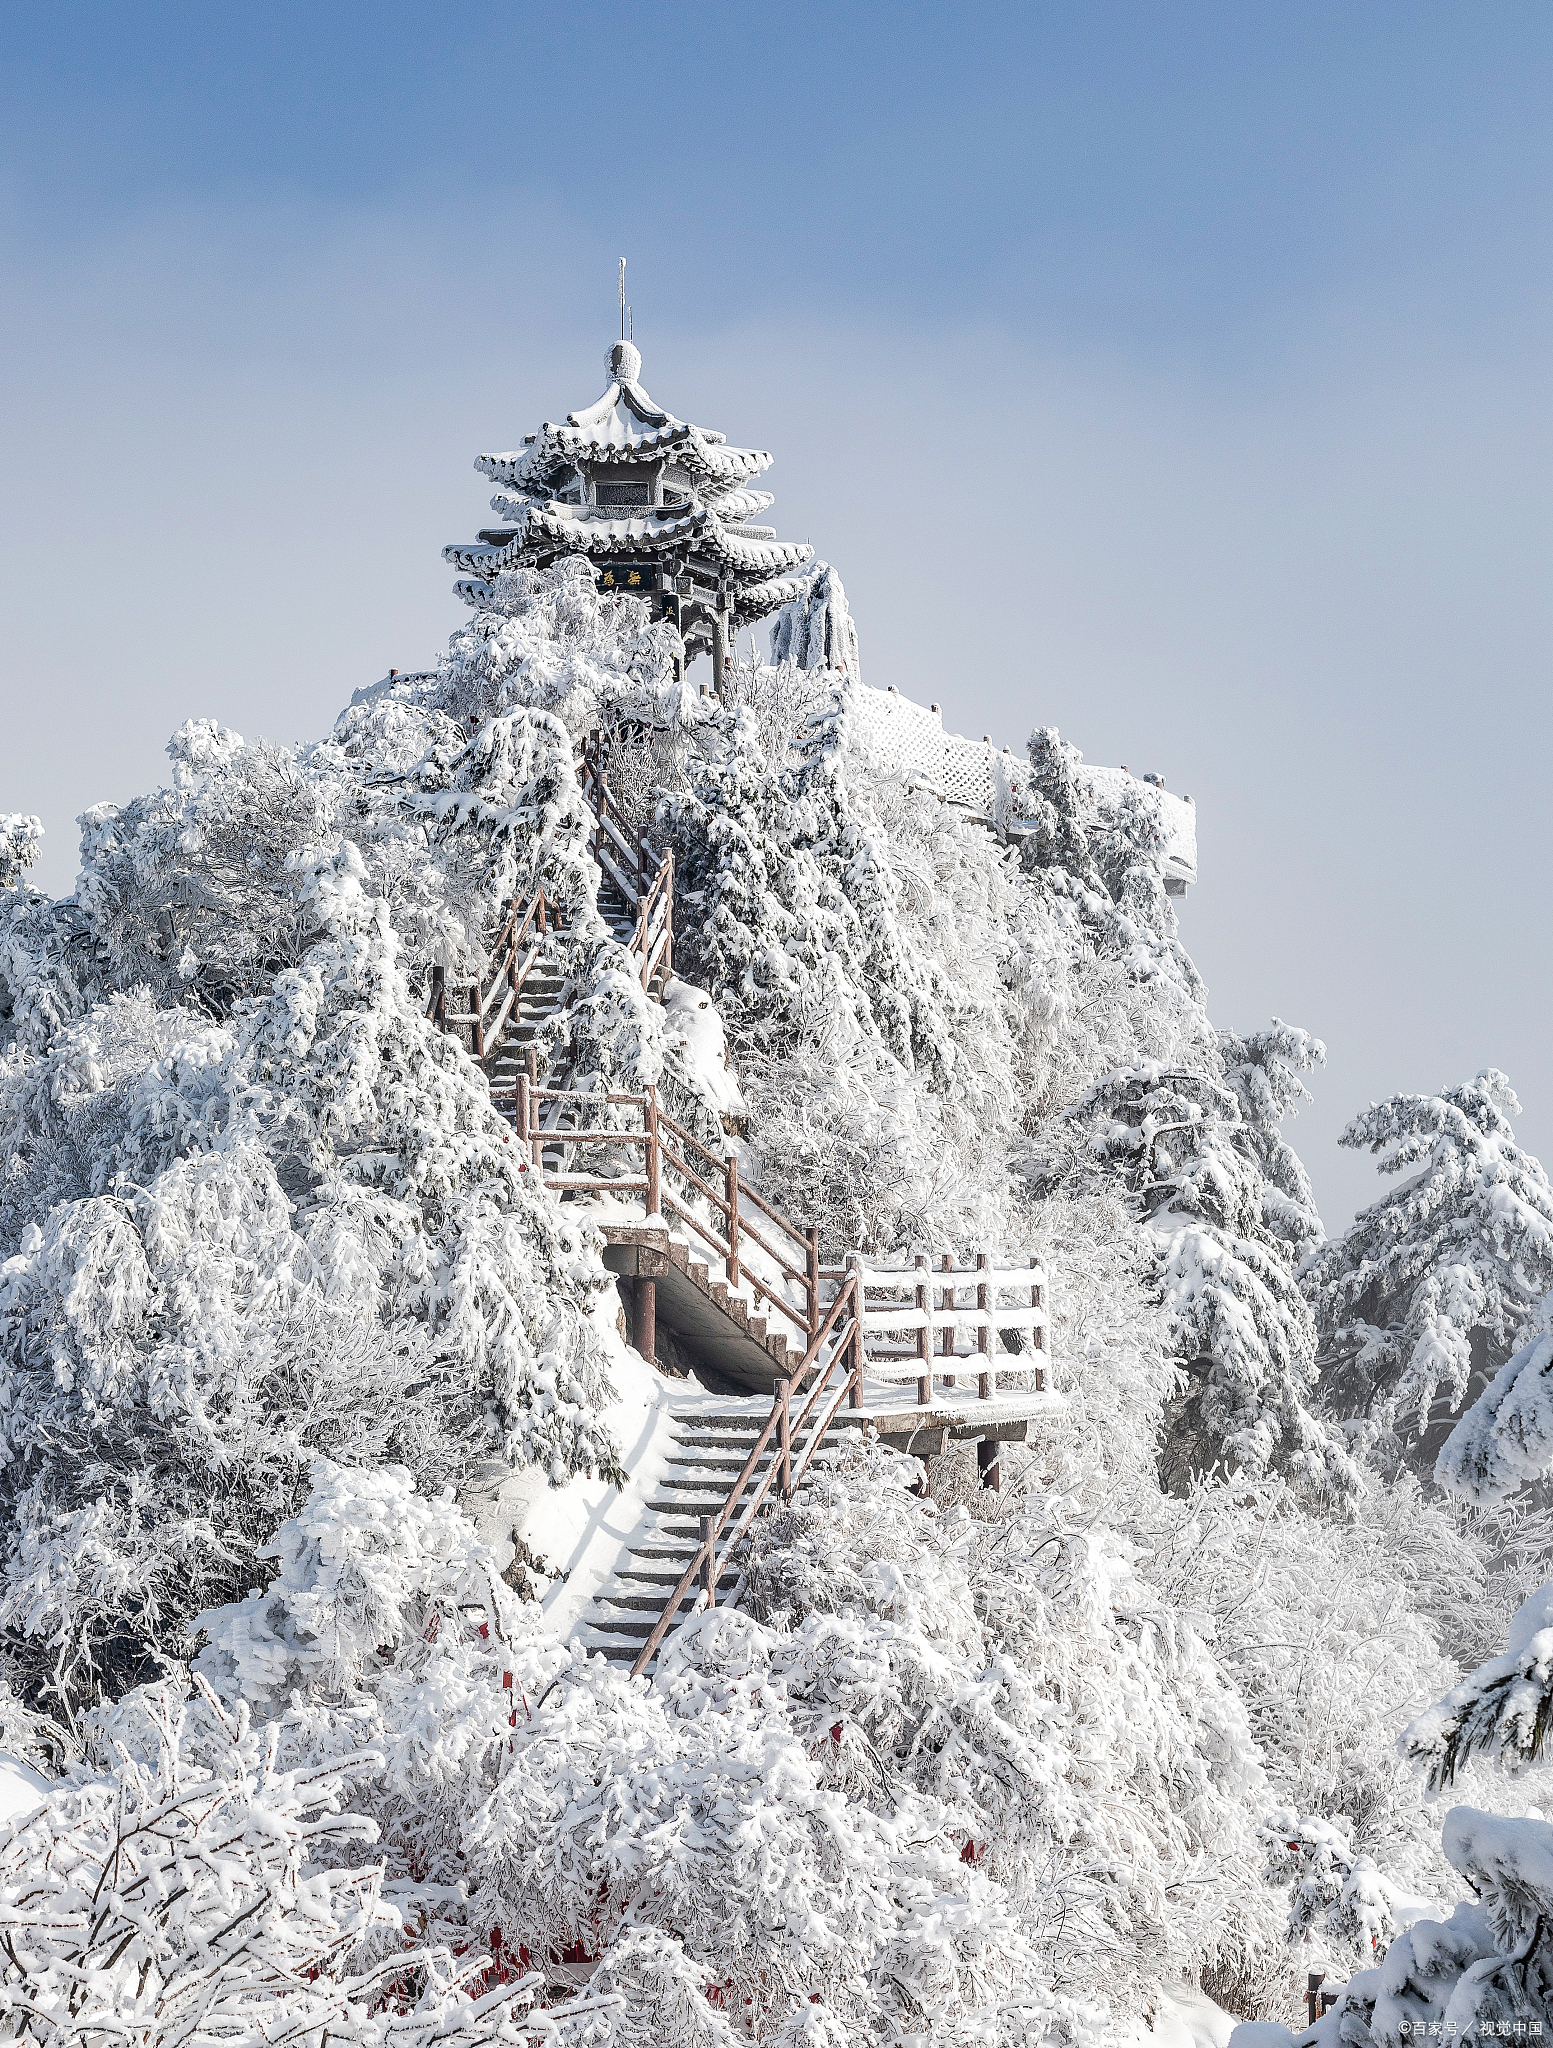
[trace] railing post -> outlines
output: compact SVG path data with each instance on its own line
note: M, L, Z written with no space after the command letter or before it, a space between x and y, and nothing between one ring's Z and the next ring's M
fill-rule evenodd
M483 1064L485 1057L485 1035L483 1009L483 998L479 981L471 985L470 1000L470 1009L473 1014L472 1035L474 1056Z
M673 888L674 868L673 853L671 848L665 855L664 870L665 929L664 972L665 980L673 977L674 927L674 892Z
M1032 1350L1037 1353L1045 1352L1044 1330L1038 1326L1032 1329ZM1042 1306L1042 1287L1038 1281L1032 1281L1031 1292L1031 1306L1038 1309ZM1038 1359L1033 1368L1037 1391L1044 1391L1045 1375L1042 1362ZM1030 1263L1033 1268L1038 1268L1038 1261L1032 1256Z
M646 1212L648 1217L661 1214L661 1168L659 1123L655 1088L649 1087L646 1092L644 1107L644 1120L647 1135L646 1154Z
M816 1224L808 1229L806 1243L806 1255L808 1298L808 1331L811 1341L818 1330L820 1321L819 1282L819 1229Z
M931 1402L931 1368L930 1335L926 1319L916 1327L916 1348L918 1361L929 1368L918 1376L918 1406L928 1406ZM929 1290L920 1278L915 1291L916 1308L925 1319L930 1315ZM927 1264L925 1256L918 1254L913 1262L920 1273L925 1272Z
M978 1330L978 1351L985 1356L990 1356L990 1340L991 1334L987 1318L990 1305L989 1298L990 1291L986 1282L978 1282L977 1303L984 1317ZM992 1396L991 1371L983 1369L979 1376L978 1392L980 1398L987 1399ZM977 1268L984 1271L989 1265L988 1253L982 1252L977 1255Z
M952 1284L944 1289L939 1305L941 1309L951 1311L950 1318L943 1335L942 1352L944 1356L954 1358L958 1335L952 1313L957 1307L957 1288ZM941 1261L941 1270L946 1274L952 1271L951 1255L943 1254ZM956 1386L956 1377L952 1372L943 1376L946 1387Z
M849 1408L856 1410L862 1406L862 1384L865 1360L863 1312L866 1299L866 1294L859 1271L854 1267L852 1282L854 1318L852 1350L853 1362L848 1397Z
M527 1140L529 1119L528 1079L526 1074L520 1073L517 1078L516 1089L516 1123L519 1142L524 1144Z
M447 1028L445 1020L446 1007L445 968L441 965L433 965L432 972L431 1019L439 1030L445 1032Z
M791 1470L791 1428L790 1405L791 1381L785 1377L779 1382L781 1407L779 1431L780 1486L784 1503L790 1503L792 1495Z
M715 1605L715 1592L713 1568L712 1517L703 1515L699 1519L700 1534L703 1551L701 1570L701 1585L706 1594L708 1607Z
M729 1285L732 1290L740 1286L738 1191L738 1163L736 1153L730 1153L727 1164L726 1178L729 1220L729 1243L730 1249L728 1265Z

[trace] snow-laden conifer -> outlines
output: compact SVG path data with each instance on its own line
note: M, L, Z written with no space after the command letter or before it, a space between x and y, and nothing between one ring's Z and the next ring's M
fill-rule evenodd
M1205 1469L1219 1459L1249 1475L1282 1469L1316 1491L1346 1491L1353 1483L1346 1455L1307 1407L1316 1382L1314 1323L1295 1276L1298 1253L1320 1232L1303 1171L1276 1127L1305 1092L1296 1072L1324 1057L1320 1043L1274 1020L1272 1030L1245 1038L1226 1036L1217 1064L1205 1060L1197 1071L1146 1066L1122 1070L1095 1085L1085 1106L1094 1123L1095 1154L1122 1171L1156 1242L1165 1292L1175 1320L1189 1388L1172 1421L1172 1467Z
M1435 1475L1442 1487L1479 1505L1499 1504L1545 1476L1553 1467L1553 1296L1551 1292L1522 1326L1523 1342L1452 1430L1436 1461Z
M1202 983L1180 942L1164 883L1154 822L1142 797L1100 818L1079 780L1077 754L1048 729L1031 737L1033 829L1022 850L1023 864L1055 911L1069 922L1093 980L1110 994L1117 1021L1108 1045L1132 1056L1092 1076L1073 1110L1087 1129L1090 1155L1120 1178L1148 1227L1187 1382L1171 1418L1165 1463L1176 1485L1220 1461L1249 1475L1280 1469L1321 1494L1350 1490L1354 1477L1341 1446L1309 1410L1315 1383L1315 1330L1295 1275L1300 1254L1321 1234L1307 1175L1278 1128L1307 1095L1299 1076L1326 1057L1318 1039L1280 1021L1250 1036L1213 1032L1204 1010ZM1049 1151L1029 1169L1042 1178L1075 1169Z
M1447 1414L1458 1411L1476 1377L1480 1385L1502 1365L1527 1317L1553 1284L1553 1191L1539 1163L1515 1144L1510 1119L1520 1108L1505 1076L1492 1070L1438 1096L1398 1095L1352 1119L1339 1142L1376 1153L1379 1170L1398 1184L1307 1260L1303 1277L1321 1328L1325 1386L1338 1411L1365 1418L1372 1434L1384 1432L1432 1467Z

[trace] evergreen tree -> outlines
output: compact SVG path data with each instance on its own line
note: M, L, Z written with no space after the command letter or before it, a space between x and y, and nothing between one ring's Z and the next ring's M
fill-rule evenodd
M1123 1175L1154 1238L1165 1299L1172 1313L1187 1388L1170 1413L1162 1469L1177 1488L1218 1461L1249 1476L1282 1470L1319 1494L1351 1489L1354 1476L1345 1452L1307 1407L1316 1383L1314 1323L1295 1276L1298 1258L1320 1232L1307 1177L1277 1125L1307 1094L1297 1074L1322 1060L1325 1050L1308 1034L1275 1020L1265 1033L1221 1036L1219 1074L1145 1066L1121 1070L1095 1086L1085 1107L1094 1125L1094 1152Z
M941 806L924 796L904 800L933 821L885 816L849 712L851 684L832 674L812 683L800 670L735 672L729 708L704 730L685 792L670 797L663 811L677 848L677 923L687 968L716 1000L761 1128L757 1143L765 1171L793 1212L817 1218L830 1244L877 1248L909 1242L964 1242L970 1217L1006 1174L1006 1143L1018 1110L999 1078L1014 1062L1010 1010L992 961L993 995L947 973L931 922L941 882L902 859L902 840L913 839L928 857L963 853L952 833L967 834L960 868L993 867L1005 859L978 828L945 827ZM774 675L793 689L784 711L767 685Z
M1184 1377L1183 1391L1170 1407L1162 1470L1177 1489L1219 1462L1250 1476L1282 1470L1318 1494L1347 1491L1354 1481L1346 1455L1306 1406L1315 1386L1315 1327L1296 1280L1297 1260L1321 1232L1307 1175L1278 1126L1307 1096L1299 1075L1325 1060L1321 1041L1280 1021L1250 1036L1214 1032L1205 1013L1203 984L1182 947L1164 884L1155 823L1143 790L1101 821L1081 786L1077 753L1048 728L1031 735L1034 830L1022 850L1025 868L1075 919L1095 957L1152 1000L1159 1051L1144 1043L1131 1060L1094 1080L1076 1107L1093 1159L1120 1176L1147 1227Z
M1439 1484L1479 1505L1496 1505L1553 1471L1553 1296L1551 1292L1523 1327L1525 1340L1453 1429L1435 1463Z
M1441 1835L1446 1858L1473 1894L1443 1922L1420 1917L1391 1943L1379 1965L1351 1979L1330 2018L1329 2038L1363 2048L1391 2048L1413 2034L1436 2034L1475 2044L1501 2035L1524 2039L1553 2016L1553 1826L1540 1817L1506 1817L1463 1805L1448 1810ZM1553 1725L1553 1585L1551 1581L1529 1599L1513 1622L1503 1654L1487 1662L1408 1727L1398 1746L1423 1769L1431 1792L1441 1792L1474 1756L1488 1757L1514 1774L1542 1762Z
M1505 1360L1526 1317L1553 1285L1553 1191L1540 1164L1515 1144L1510 1119L1520 1107L1503 1074L1489 1069L1474 1081L1436 1096L1397 1095L1352 1119L1339 1142L1377 1154L1378 1170L1399 1182L1384 1198L1361 1212L1342 1235L1310 1253L1301 1277L1317 1316L1325 1392L1338 1413L1361 1420L1384 1453L1432 1472L1450 1421L1474 1386L1481 1388Z

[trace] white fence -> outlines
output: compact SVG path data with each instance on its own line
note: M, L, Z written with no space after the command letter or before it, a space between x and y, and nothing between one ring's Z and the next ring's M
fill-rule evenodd
M853 693L852 708L857 739L885 773L896 773L1002 830L1015 829L1028 813L1029 768L1025 759L986 740L976 741L945 732L938 707L925 709L892 689L881 691L859 685ZM1142 799L1155 816L1157 839L1167 883L1183 887L1198 877L1194 805L1119 768L1084 766L1078 772L1094 805L1096 825L1127 796Z
M1036 1260L1020 1266L997 1266L983 1254L974 1266L956 1267L946 1258L932 1264L920 1256L911 1266L883 1267L856 1260L864 1349L869 1377L886 1381L918 1381L919 1402L930 1399L934 1381L953 1386L968 1369L977 1378L982 1399L998 1394L1000 1377L1030 1375L1036 1390L1044 1389L1049 1357L1047 1275Z

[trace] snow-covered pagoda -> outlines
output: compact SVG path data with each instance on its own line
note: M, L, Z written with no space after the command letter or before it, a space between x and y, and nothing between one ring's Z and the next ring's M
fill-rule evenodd
M680 630L687 660L705 650L720 680L736 631L773 613L807 587L799 572L814 552L807 544L779 541L774 529L753 522L774 502L770 493L749 487L773 460L766 452L729 446L724 435L681 420L655 404L639 381L642 356L631 340L620 340L607 351L608 387L598 402L526 436L520 452L481 455L475 465L500 486L491 506L504 523L481 531L476 544L447 546L443 556L466 575L455 587L472 606L485 603L491 578L519 564L541 568L565 555L581 554L595 566L601 588L639 594Z

